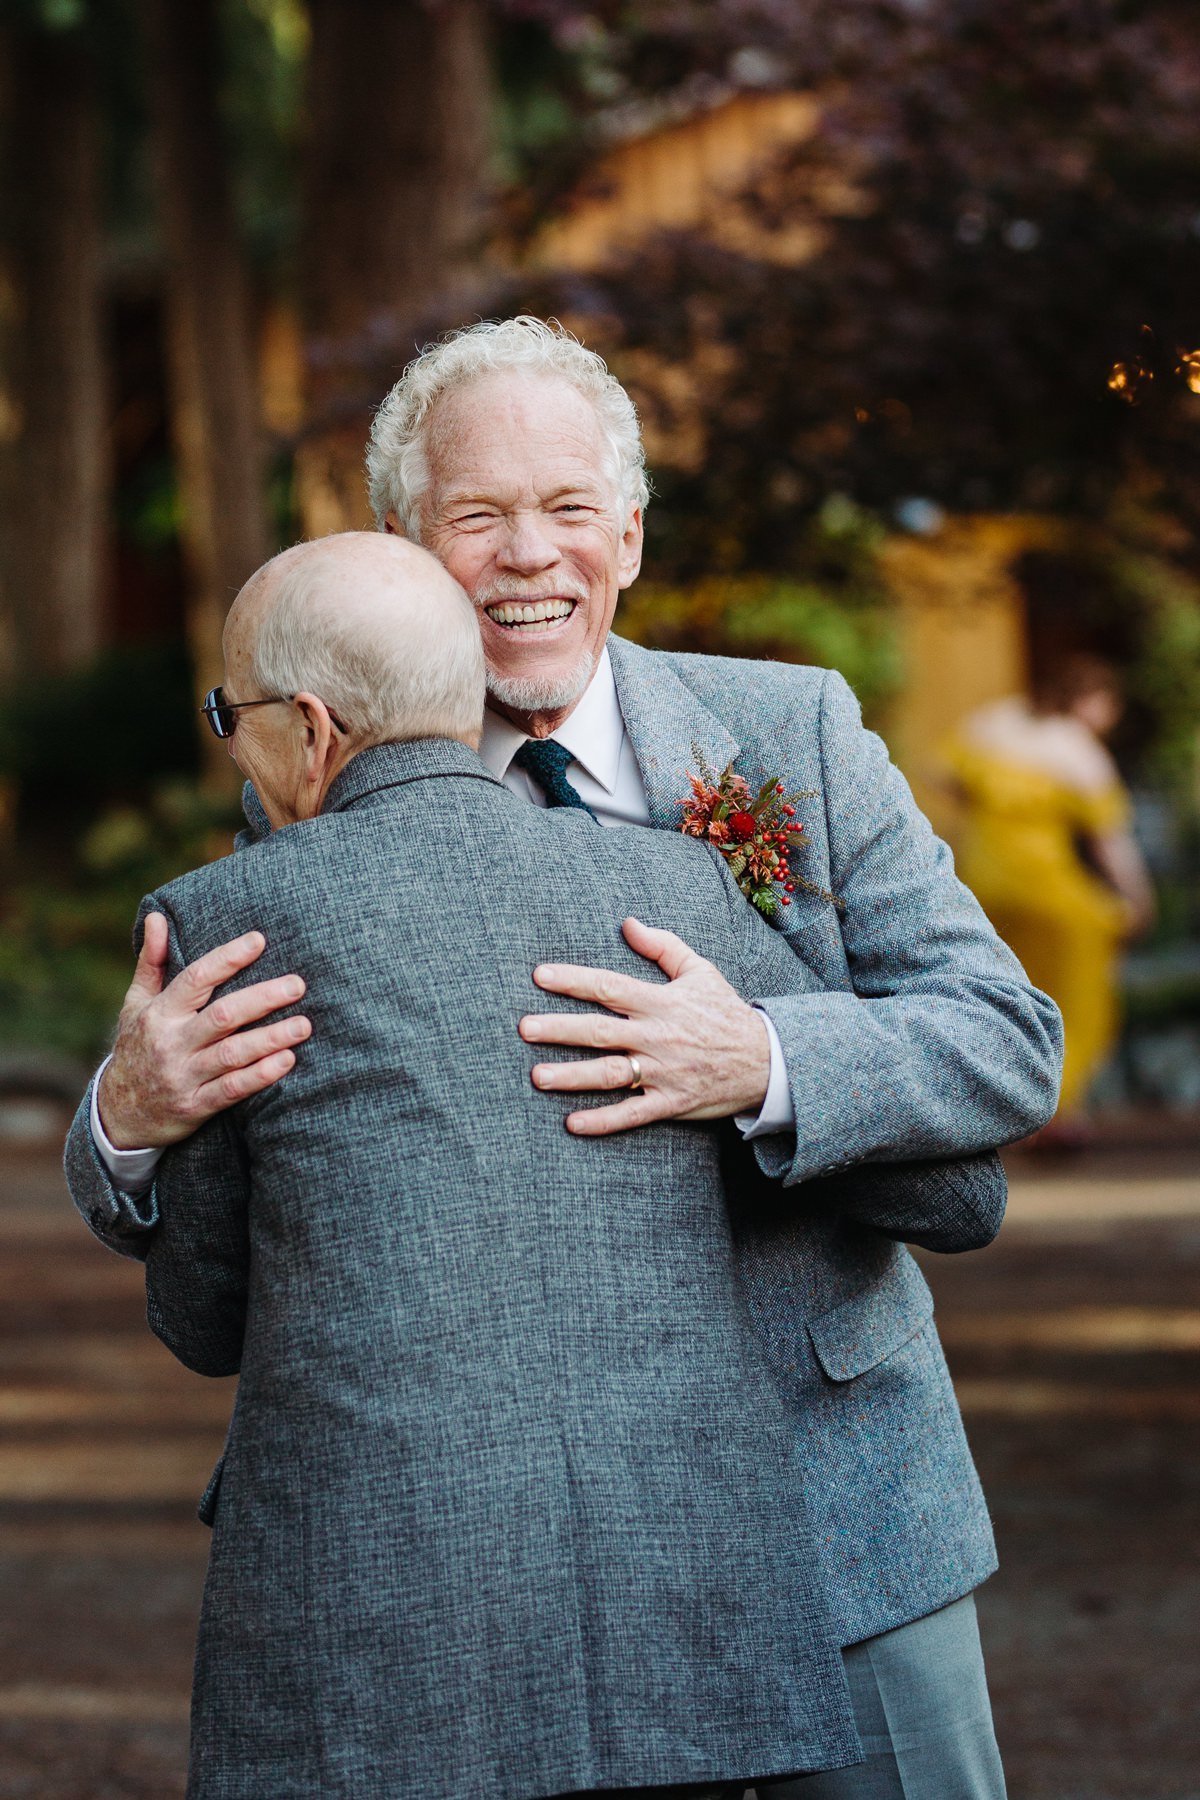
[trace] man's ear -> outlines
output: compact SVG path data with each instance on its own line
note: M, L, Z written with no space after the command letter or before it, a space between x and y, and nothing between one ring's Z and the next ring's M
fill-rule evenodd
M394 509L387 512L384 522L384 532L391 535L404 536L406 535L402 529L397 514Z
M619 589L623 590L631 586L640 572L643 544L643 532L642 511L638 506L631 513L619 546L617 564Z
M294 704L300 716L304 731L303 750L305 782L321 792L333 762L338 758L342 744L342 739L335 726L328 708L320 698L310 693L302 692L294 695Z

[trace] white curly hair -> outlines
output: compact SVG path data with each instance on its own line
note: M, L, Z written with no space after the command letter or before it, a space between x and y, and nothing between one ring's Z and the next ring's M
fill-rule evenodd
M520 315L497 321L483 321L450 333L419 353L384 400L373 421L366 457L369 494L377 525L383 530L388 512L394 512L408 538L420 542L419 504L429 479L424 437L432 409L444 394L486 374L508 370L564 378L593 404L606 442L606 474L612 482L624 525L635 508L647 506L650 494L639 422L634 403L599 355L590 350L558 322Z

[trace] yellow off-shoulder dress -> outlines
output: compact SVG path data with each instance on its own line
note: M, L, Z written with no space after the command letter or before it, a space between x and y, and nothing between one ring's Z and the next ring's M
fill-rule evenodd
M1063 1014L1066 1046L1061 1108L1066 1113L1079 1104L1114 1044L1118 1030L1117 961L1130 914L1126 902L1092 871L1080 853L1079 839L1127 828L1130 810L1127 793L1114 774L1099 783L1075 784L1059 769L1040 767L997 745L975 743L965 732L947 746L947 760L968 808L957 861L961 877L978 898L998 932L1018 956L1031 980L1055 999Z

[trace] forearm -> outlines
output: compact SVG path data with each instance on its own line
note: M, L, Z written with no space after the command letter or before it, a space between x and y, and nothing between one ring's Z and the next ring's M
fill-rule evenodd
M757 1111L735 1114L735 1123L745 1139L750 1140L776 1133L795 1131L795 1115L783 1048L773 1021L763 1012L764 1025L768 1035L770 1060L765 1094Z
M761 1000L784 1045L797 1128L794 1141L785 1137L757 1139L755 1149L763 1170L792 1184L857 1164L974 1155L1028 1135L1047 1121L1056 1106L1061 1027L1056 1008L1042 994L1015 982L1004 984L961 978L939 991L866 999L845 992Z
M940 1253L959 1253L983 1248L993 1241L1003 1221L1007 1199L1007 1178L998 1154L992 1151L975 1156L862 1165L805 1185L803 1194L810 1203L836 1212L895 1240Z
M1128 832L1112 832L1091 837L1086 841L1093 859L1104 878L1130 909L1130 929L1135 934L1147 928L1153 921L1155 909L1154 890L1143 858L1136 842Z

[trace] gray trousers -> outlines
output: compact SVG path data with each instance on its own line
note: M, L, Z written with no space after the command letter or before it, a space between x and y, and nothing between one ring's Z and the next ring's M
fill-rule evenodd
M558 1798L558 1800L743 1800L744 1787L739 1783L731 1786L727 1784L675 1785L664 1787L640 1787L617 1790L613 1789L580 1791Z
M852 1768L757 1784L758 1800L1005 1800L1005 1783L993 1725L973 1595L969 1595L931 1615L851 1647L843 1653L853 1709L865 1760ZM640 1788L596 1794L596 1800L737 1800L743 1790L718 1784L711 1787Z
M931 1615L845 1650L844 1661L865 1761L851 1768L758 1785L759 1800L1005 1800L1005 1782L993 1726L973 1595L969 1595Z
M745 1790L740 1782L731 1786L727 1784L675 1785L664 1787L638 1787L619 1790L612 1789L577 1791L567 1796L558 1796L555 1800L742 1800Z

